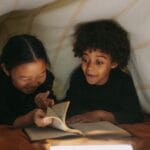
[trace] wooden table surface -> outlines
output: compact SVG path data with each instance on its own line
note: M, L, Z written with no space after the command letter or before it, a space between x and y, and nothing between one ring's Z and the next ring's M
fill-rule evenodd
M51 145L60 145L79 144L125 144L132 144L134 149L135 150L150 150L150 121L147 122L135 124L126 124L118 125L123 128L129 132L133 135L133 137L125 138L120 138L114 137L116 138L109 137L105 137L90 139L83 137L78 137L66 138L40 141L34 142L30 142L28 137L27 136L22 130L23 129L18 129L11 126L0 125L0 150L49 150Z

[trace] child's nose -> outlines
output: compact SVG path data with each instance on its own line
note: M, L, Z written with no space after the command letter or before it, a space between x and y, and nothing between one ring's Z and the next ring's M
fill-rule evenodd
M87 70L90 71L94 69L94 64L93 63L89 63L87 66Z
M41 83L39 80L35 79L34 78L30 84L31 84L31 85L36 87L40 85Z

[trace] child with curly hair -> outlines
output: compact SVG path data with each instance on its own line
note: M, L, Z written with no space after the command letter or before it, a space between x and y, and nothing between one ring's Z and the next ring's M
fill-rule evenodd
M131 48L127 33L120 24L110 19L106 20L102 20L91 22L81 24L77 26L74 36L75 38L73 49L75 56L81 58L81 64L74 72L71 78L70 85L66 95L65 99L71 101L70 107L68 113L68 123L85 122L105 121L109 121L113 123L132 123L139 122L143 120L143 114L140 107L139 101L131 76L123 71L122 70L127 66Z

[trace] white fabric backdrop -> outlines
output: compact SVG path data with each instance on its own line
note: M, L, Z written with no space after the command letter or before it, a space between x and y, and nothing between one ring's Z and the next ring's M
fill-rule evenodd
M79 62L78 59L73 57L72 48L72 35L75 25L81 22L83 22L105 18L112 18L116 20L129 32L131 41L132 48L132 52L131 59L129 65L129 69L132 75L138 94L140 101L142 107L145 112L150 113L150 75L149 77L150 69L150 28L150 16L149 18L150 10L150 0L83 0L25 0L27 1L22 0L0 0L0 14L2 15L10 11L14 10L29 9L34 8L45 5L47 3L51 3L48 5L19 17L19 15L17 19L13 16L14 18L8 16L1 20L2 16L1 15L0 28L2 30L0 36L4 38L5 36L17 33L28 32L32 33L37 36L43 41L46 48L52 64L52 70L56 78L54 88L56 95L60 98L62 98L68 86L69 75L74 68ZM16 12L16 16L18 15Z

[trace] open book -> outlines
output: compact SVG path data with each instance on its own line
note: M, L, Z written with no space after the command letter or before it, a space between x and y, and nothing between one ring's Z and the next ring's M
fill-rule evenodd
M66 115L69 105L70 102L68 101L66 102L62 102L55 105L47 110L47 121L50 120L50 125L46 127L42 128L34 126L28 127L27 127L24 129L25 131L28 135L31 141L47 139L52 138L58 138L66 136L72 136L76 135L81 136L85 136L102 135L106 135L127 136L131 136L127 131L111 123L106 121L102 121L93 123L78 123L67 125L66 122ZM52 118L52 123L51 121Z

